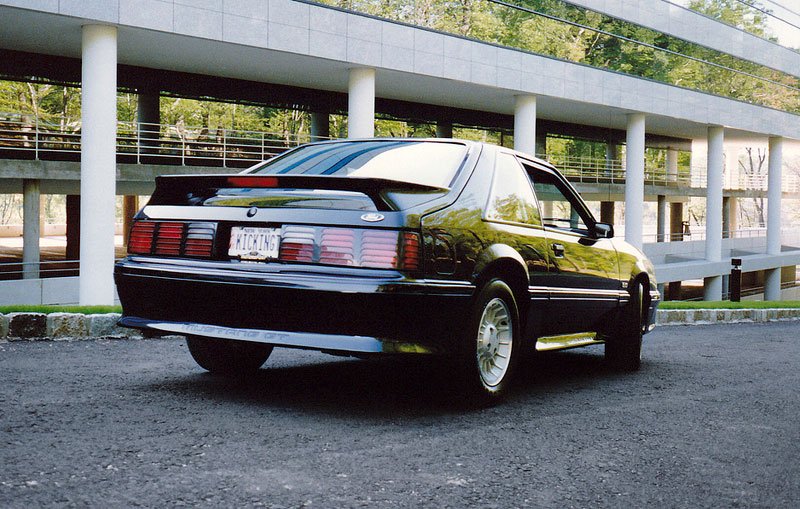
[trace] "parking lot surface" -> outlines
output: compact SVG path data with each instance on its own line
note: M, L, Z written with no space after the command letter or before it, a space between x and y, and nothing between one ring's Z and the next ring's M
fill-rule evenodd
M436 362L395 359L354 360L301 351L277 350L257 376L242 382L209 376L193 363L183 341L172 339L1 343L0 353L0 507L168 505L314 507L795 507L800 497L800 322L770 324L661 327L645 338L643 370L634 374L618 374L604 367L601 347L526 358L518 385L507 401L490 409L468 409L438 387L445 376Z

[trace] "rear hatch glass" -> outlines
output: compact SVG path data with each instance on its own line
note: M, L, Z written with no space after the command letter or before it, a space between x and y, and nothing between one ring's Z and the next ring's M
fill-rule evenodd
M423 141L376 140L328 143L304 146L256 167L249 173L265 175L289 175L350 176L362 178L379 178L445 188L450 187L467 154L467 148L464 144Z

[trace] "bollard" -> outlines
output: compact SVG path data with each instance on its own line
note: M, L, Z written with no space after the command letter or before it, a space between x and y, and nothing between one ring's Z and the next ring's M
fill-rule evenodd
M741 278L742 270L741 272L742 259L738 258L732 258L731 261L732 267L729 280L730 292L730 300L733 302L739 302L741 299Z

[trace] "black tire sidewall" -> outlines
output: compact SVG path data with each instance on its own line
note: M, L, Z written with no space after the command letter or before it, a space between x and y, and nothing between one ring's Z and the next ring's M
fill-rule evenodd
M244 375L258 370L272 353L273 346L265 344L196 336L186 336L186 342L190 353L197 364L211 373L232 376Z

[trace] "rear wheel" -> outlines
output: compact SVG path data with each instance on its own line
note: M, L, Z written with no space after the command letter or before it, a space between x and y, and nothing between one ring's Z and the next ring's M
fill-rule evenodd
M499 400L507 391L517 358L516 352L519 333L519 318L516 304L512 291L506 283L498 279L494 279L485 284L478 294L471 310L470 317L462 344L463 351L459 359L460 383L462 387L475 402L484 404Z
M621 332L617 336L607 339L605 347L605 358L612 367L624 371L636 371L640 369L642 340L644 329L645 305L645 288L643 282L638 282L632 292L630 301L623 315L623 319L620 328Z
M259 369L271 354L273 346L260 343L228 340L198 336L187 336L186 341L190 352L197 364L211 373L232 376L238 376L253 372Z

